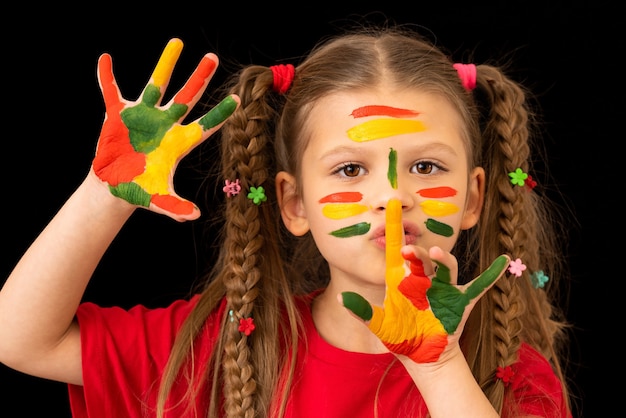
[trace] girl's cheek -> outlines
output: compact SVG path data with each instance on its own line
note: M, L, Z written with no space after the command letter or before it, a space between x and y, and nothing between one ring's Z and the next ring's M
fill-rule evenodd
M437 235L445 237L449 237L453 236L455 232L452 224L457 222L456 216L452 216L459 213L460 207L452 202L442 200L440 199L451 198L457 195L456 189L446 186L418 190L416 193L424 199L419 204L426 217L425 226L427 230Z

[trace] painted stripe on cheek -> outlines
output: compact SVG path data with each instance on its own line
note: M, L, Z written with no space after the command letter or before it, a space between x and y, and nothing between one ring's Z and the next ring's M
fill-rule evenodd
M336 237L343 238L366 234L370 230L371 224L369 223L364 222L353 225L334 231L330 232L330 234Z
M425 223L427 229L436 234L443 236L448 237L452 236L454 232L451 226L444 223L439 222L433 219L428 219Z
M451 203L434 200L427 200L420 203L420 205L425 213L430 216L445 216L453 214L459 211L459 207L456 205Z
M422 189L418 190L416 193L423 197L430 198L438 198L451 197L456 195L457 191L451 187L444 186L440 187Z
M329 204L323 207L322 210L323 215L331 219L341 219L356 215L367 211L370 209L366 206L361 204L351 203L335 203L333 204Z

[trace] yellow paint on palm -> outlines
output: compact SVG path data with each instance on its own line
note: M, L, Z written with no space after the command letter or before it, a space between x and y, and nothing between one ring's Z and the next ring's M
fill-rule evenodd
M459 211L459 207L456 205L451 203L434 200L426 200L422 202L421 201L420 205L425 213L430 216L445 216L453 214Z
M383 118L364 122L349 129L346 133L350 139L357 142L363 142L397 135L424 131L425 129L423 122L415 120L401 120L389 118Z
M322 208L323 215L331 219L341 219L356 215L367 211L370 209L366 206L361 204L351 203L333 203L327 205Z
M175 126L169 131L165 135L159 147L146 155L146 164L145 171L135 179L135 182L150 194L169 194L169 188L168 179L172 173L170 173L171 167L175 166L176 160L181 158L187 154L201 139L202 135L202 127L197 123L193 123L185 126Z
M167 83L173 71L173 69L182 51L183 47L182 41L178 39L172 39L166 46L152 74L152 81L156 86L160 87Z

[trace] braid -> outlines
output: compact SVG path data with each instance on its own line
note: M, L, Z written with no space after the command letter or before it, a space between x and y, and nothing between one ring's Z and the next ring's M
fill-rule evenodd
M483 65L479 67L479 85L486 94L491 110L484 128L483 165L487 171L487 184L485 204L485 221L481 226L482 242L491 237L497 241L485 246L481 254L479 264L484 267L500 253L508 254L514 259L519 258L528 264L537 264L537 255L529 252L537 249L528 246L528 239L535 236L536 223L532 211L525 210L528 206L529 192L511 184L508 173L520 168L527 173L530 150L528 142L528 114L525 104L524 92L515 84L507 79L494 67ZM479 363L485 363L479 378L485 392L499 410L504 396L504 384L499 380L494 380L497 366L506 367L516 362L523 329L522 320L526 307L519 285L528 277L518 278L507 273L484 297L481 304L485 310L490 310L484 320L490 322L490 326L483 328L489 335L487 339L493 343L494 354L485 353Z
M222 172L224 179L240 179L241 193L228 199L226 204L225 241L226 267L222 276L232 325L226 323L223 358L225 409L227 416L253 418L256 414L253 401L257 387L249 342L250 338L238 330L239 319L253 317L254 306L259 293L257 286L262 275L260 268L263 258L260 253L266 243L260 207L246 197L251 187L273 188L273 182L268 182L270 162L268 158L273 153L266 150L270 145L265 126L272 115L261 99L272 82L271 74L265 67L255 67L242 74L236 93L242 98L242 105L232 116L224 127L222 147ZM264 71L269 77L255 77L259 71Z

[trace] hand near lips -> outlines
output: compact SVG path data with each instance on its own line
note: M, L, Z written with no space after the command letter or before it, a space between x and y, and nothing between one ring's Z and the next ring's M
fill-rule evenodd
M150 79L138 100L133 102L123 99L113 74L111 58L107 53L101 56L98 63L98 77L106 108L106 114L92 167L99 179L107 183L112 194L131 203L168 216L178 221L192 220L200 217L200 211L195 204L177 195L173 188L173 175L181 159L218 129L221 125L236 109L238 102L234 96L227 97L203 116L186 125L182 125L182 121L199 99L217 68L218 60L214 54L206 54L182 89L165 106L160 104L183 46L179 39L173 39L168 42Z
M452 275L450 268L439 259L449 259L452 255L446 255L438 248L431 249L430 254L437 266L436 272L431 281L426 272L422 259L407 247L403 248L402 206L398 200L390 200L386 212L386 279L387 289L383 307L373 306L359 294L352 292L343 292L341 296L344 306L365 322L369 329L380 338L384 345L393 353L406 356L418 363L428 363L438 361L444 351L458 341L467 317L478 300L503 274L511 261L507 255L501 255L484 272L467 284L460 286L456 284L456 265ZM406 261L408 261L410 272L407 272ZM453 259L447 264L455 264ZM426 258L426 253L420 256Z

